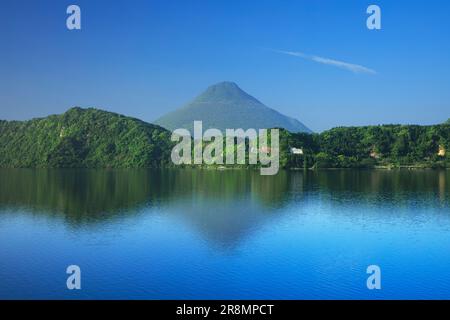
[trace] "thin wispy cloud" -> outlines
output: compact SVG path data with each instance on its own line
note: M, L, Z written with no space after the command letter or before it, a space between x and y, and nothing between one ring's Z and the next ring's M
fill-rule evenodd
M288 51L276 50L272 50L272 51L283 54L298 57L319 63L336 67L350 71L358 74L362 73L369 74L376 74L378 73L374 70L361 65L345 62L337 60L313 55L309 55L301 52Z

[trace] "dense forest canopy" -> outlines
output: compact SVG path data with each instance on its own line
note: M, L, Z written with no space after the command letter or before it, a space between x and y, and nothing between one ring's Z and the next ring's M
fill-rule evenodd
M54 115L44 118L21 122L19 121L0 121L0 166L7 167L152 167L164 165L169 161L172 144L170 140L170 132L158 126L149 124L137 119L95 109L84 109L75 107L60 115Z
M315 167L334 168L371 167L380 166L396 167L401 166L436 167L450 167L450 156L448 151L450 146L450 124L428 126L408 125L391 125L356 127L339 127L326 131L311 138L299 137L290 143L304 146L307 150L306 154L312 155L310 161L313 161ZM287 159L292 159L293 155L289 155Z
M93 109L72 108L62 115L54 115L44 118L27 121L0 121L0 167L46 167L61 168L74 167L97 168L142 168L172 166L170 155L175 143L170 141L171 133L163 128L132 118L109 112ZM450 167L450 120L443 124L429 126L407 125L391 125L356 127L337 127L319 134L295 133L280 129L280 168L357 168L413 166L424 167ZM293 152L293 148L301 150L301 154Z

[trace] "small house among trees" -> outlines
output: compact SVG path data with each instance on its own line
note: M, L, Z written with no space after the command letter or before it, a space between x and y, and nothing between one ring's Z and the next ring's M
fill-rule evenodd
M380 154L375 150L373 149L370 153L370 157L374 159L378 159L380 158Z
M303 155L304 153L303 154L303 149L299 148L292 147L290 150L291 154L299 155Z

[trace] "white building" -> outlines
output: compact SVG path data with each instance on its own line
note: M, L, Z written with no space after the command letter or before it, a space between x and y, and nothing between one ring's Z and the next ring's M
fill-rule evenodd
M304 153L303 154L303 149L299 148L292 147L290 150L291 154L299 155L303 155Z

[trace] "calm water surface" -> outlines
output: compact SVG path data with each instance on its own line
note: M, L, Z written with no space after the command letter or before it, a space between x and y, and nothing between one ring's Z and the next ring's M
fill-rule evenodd
M310 172L280 172L276 177L261 177L258 172L241 170L229 171L174 170L162 171L134 170L49 170L1 169L0 174L0 298L114 299L118 298L155 299L380 299L395 298L418 299L429 298L450 299L450 171L361 171L345 170ZM80 265L82 272L82 291L66 290L66 267L72 264ZM366 288L366 267L373 264L380 265L382 272L382 290L371 291Z

